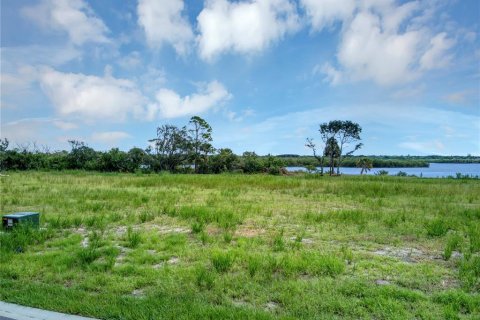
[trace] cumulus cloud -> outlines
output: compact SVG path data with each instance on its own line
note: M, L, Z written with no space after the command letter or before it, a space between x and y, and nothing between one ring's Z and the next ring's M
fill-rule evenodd
M393 0L385 1L367 0L351 2L345 1L340 5L335 1L324 1L302 0L302 5L305 9L313 31L319 31L335 22L342 23L342 28L336 62L336 68L330 63L326 63L321 67L326 80L334 85L340 82L349 81L371 80L382 86L388 86L406 83L416 79L426 71L447 66L451 58L449 51L455 42L444 32L434 34L427 25L427 8L417 1L412 1L400 4Z
M22 8L23 15L44 29L67 33L71 42L76 45L81 45L87 42L102 43L106 43L110 41L106 35L109 31L103 21L96 16L90 6L82 0L42 0L39 4L32 6Z
M199 93L196 93L190 96L181 97L179 94L172 90L163 88L158 91L156 95L156 101L148 106L148 118L153 119L159 116L166 118L172 118L191 115L200 114L221 104L228 100L231 96L222 84L216 81L212 81L202 88Z
M416 151L423 154L444 154L445 152L445 144L441 140L435 139L437 140L419 141L407 141L403 142L398 145L400 148L404 148L410 150Z
M131 136L131 135L125 132L121 131L109 131L107 132L96 132L92 133L92 140L96 142L100 142L107 145L112 146L118 145L117 144L117 142L124 139L132 137Z
M271 43L280 39L286 34L298 30L299 26L299 19L295 5L288 0L254 0L246 2L230 2L226 0L209 0L197 18L199 33L197 38L200 56L206 60L211 60L216 56L224 52L253 53L258 52L268 47Z
M86 120L101 119L119 121L125 120L128 115L132 114L137 117L140 117L142 113L143 98L133 82L123 79L117 79L110 76L100 77L81 74L67 73L63 73L46 67L41 73L39 77L41 88L50 100L60 115L76 115L81 117Z
M166 43L172 45L179 54L185 54L188 48L189 43L193 40L194 36L189 23L186 17L181 15L184 8L183 0L171 0L167 1L147 0L140 0L137 9L139 25L144 29L147 42L151 48L159 48Z
M0 136L3 138L7 138L11 143L11 148L18 146L28 147L32 148L35 144L38 147L46 146L53 147L59 147L56 140L56 136L61 133L57 130L70 130L76 128L75 124L56 119L48 118L25 118L19 120L3 123L1 125L1 132Z
M420 60L420 67L425 70L440 68L444 67L448 65L452 57L446 53L455 43L453 39L447 38L447 34L443 32L437 35L431 39L430 44L428 49L422 56Z
M322 1L314 0L301 0L301 4L305 11L310 24L314 30L321 30L325 27L331 26L336 22L345 20L351 17L355 9L355 0L344 0L340 1L336 0L326 0Z

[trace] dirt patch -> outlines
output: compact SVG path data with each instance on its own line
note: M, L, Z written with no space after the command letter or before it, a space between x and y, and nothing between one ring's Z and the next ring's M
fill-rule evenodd
M84 237L81 243L81 245L83 248L87 248L89 245L89 239L88 237Z
M280 306L280 304L276 302L272 301L268 301L270 302L267 302L264 308L267 311L273 311L277 310Z
M245 226L236 230L235 235L249 238L258 236L263 234L266 232L265 229L259 228L261 229L252 227Z
M428 253L418 249L406 247L407 248L402 248L388 247L388 246L381 249L374 251L373 254L381 256L385 256L399 259L405 262L410 263L415 263L427 260L432 260L441 259L441 256L432 253Z
M377 279L375 282L375 284L379 285L380 286L390 285L391 283L390 281L381 279Z
M145 295L144 290L142 289L137 289L133 290L131 294L136 297L144 297Z
M117 248L120 249L120 253L116 258L114 266L116 267L122 265L127 253L132 249L130 249L126 248L119 245L116 245Z
M312 239L308 238L302 238L300 242L304 244L312 244L315 242ZM290 240L293 241L298 242L297 237L291 237Z
M180 260L178 257L174 256L170 258L167 262L168 264L173 265L177 264L181 261Z

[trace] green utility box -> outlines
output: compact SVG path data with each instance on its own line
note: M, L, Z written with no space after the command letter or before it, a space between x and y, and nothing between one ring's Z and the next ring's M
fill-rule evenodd
M4 229L11 229L15 227L16 225L21 224L27 224L35 228L39 228L39 213L37 212L15 212L17 213L8 214L3 216L2 219L2 225Z

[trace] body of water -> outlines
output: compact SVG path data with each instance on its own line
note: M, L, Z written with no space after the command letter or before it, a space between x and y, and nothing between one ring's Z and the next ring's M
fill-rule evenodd
M451 163L430 163L429 167L398 168L374 168L366 174L372 175L381 170L388 171L388 175L395 175L400 171L404 172L408 175L413 175L433 178L453 176L455 177L457 173L461 173L462 175L475 176L480 176L480 164L478 163L467 164ZM341 174L354 175L359 175L361 170L360 168L340 167ZM305 167L287 167L287 171L306 171ZM324 171L328 170L324 167Z

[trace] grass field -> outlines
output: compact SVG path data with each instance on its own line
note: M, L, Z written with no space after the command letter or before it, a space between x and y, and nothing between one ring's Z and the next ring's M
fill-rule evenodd
M39 172L23 172L1 177L1 213L20 211L41 211L42 227L39 231L24 229L0 234L0 300L103 319L360 319L480 319L480 180L431 179L367 176L318 177L310 176L219 175L154 175Z

